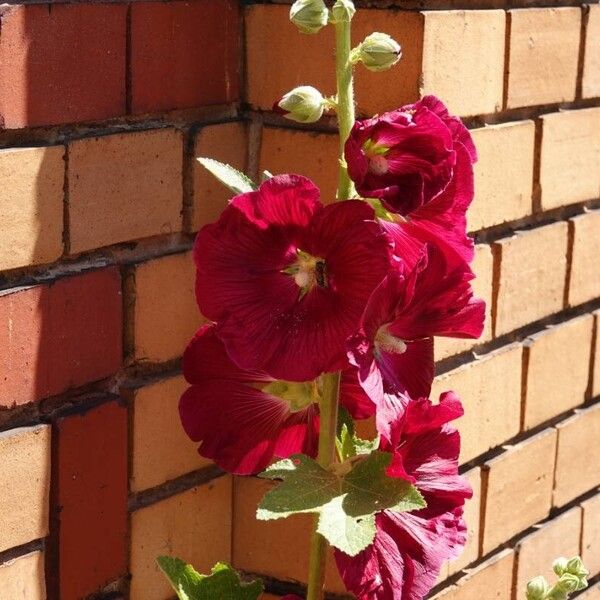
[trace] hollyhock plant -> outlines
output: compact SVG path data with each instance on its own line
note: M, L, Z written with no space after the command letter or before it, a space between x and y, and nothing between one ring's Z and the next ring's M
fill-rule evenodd
M444 393L437 405L424 398L416 400L398 397L395 414L391 415L390 428L393 440L383 444L383 448L393 453L394 458L390 473L410 480L422 494L428 506L420 511L402 513L386 510L376 516L377 530L374 543L354 558L336 550L335 559L342 578L348 589L362 600L422 600L436 582L441 567L445 561L457 557L466 542L466 527L462 514L465 500L471 497L472 492L467 480L458 475L458 459L460 447L459 433L449 423L463 414L462 406L456 394Z
M229 472L243 475L261 472L275 458L284 458L296 452L315 457L318 443L319 419L318 403L321 392L317 381L299 383L274 380L263 372L239 369L229 358L222 342L217 336L215 325L205 325L199 330L184 353L183 368L185 379L192 385L182 396L179 407L182 423L186 432L193 441L200 442L199 453ZM364 419L374 413L374 407L358 383L356 370L348 367L342 376L340 402L355 419Z
M474 297L470 283L474 276L466 265L455 268L449 267L441 250L429 245L416 267L405 273L391 271L369 299L360 323L360 331L348 340L349 360L359 368L360 380L365 390L378 407L377 418L379 434L387 435L386 394L407 394L412 397L428 396L434 375L433 336L476 338L482 333L485 315L485 302Z
M233 361L243 368L263 370L273 377L293 381L310 380L322 373L345 368L345 340L352 332L371 293L387 274L390 262L390 241L375 221L373 208L359 200L325 206L319 201L319 191L309 179L295 175L273 176L257 190L235 197L216 223L204 227L197 236L194 252L197 269L197 298L202 314L217 323L217 331Z

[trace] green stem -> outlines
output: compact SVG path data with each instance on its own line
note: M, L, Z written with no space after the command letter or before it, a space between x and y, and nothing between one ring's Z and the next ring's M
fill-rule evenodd
M322 374L322 399L319 406L320 414L320 427L318 453L317 461L322 467L327 468L332 464L335 458L335 445L337 426L338 403L340 382L340 372ZM315 520L311 543L307 600L321 600L323 596L327 551L327 541L316 531L318 516Z
M336 67L337 99L338 103L337 112L339 132L339 176L337 196L338 201L352 198L355 192L353 183L348 175L344 152L345 143L354 124L355 116L353 81L353 66L350 61L351 45L351 22L335 22L336 38Z

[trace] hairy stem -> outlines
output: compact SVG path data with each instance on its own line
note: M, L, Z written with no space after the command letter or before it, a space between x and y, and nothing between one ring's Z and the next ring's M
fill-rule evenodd
M320 428L318 452L318 463L327 469L335 459L335 448L340 380L340 372L322 374L322 400L320 404ZM321 600L323 596L326 563L327 541L316 531L317 519L315 521L311 544L307 600Z

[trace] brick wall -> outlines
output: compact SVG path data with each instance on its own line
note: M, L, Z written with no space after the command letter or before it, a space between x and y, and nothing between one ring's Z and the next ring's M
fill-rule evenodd
M169 599L170 590L153 563L156 554L172 552L206 570L217 560L229 560L240 569L266 576L272 596L300 588L307 571L308 520L299 517L285 522L255 522L252 514L266 483L252 478L232 480L199 456L180 428L175 406L185 385L178 368L182 349L202 320L195 307L190 250L195 230L218 215L228 196L192 159L209 154L256 175L259 169L298 171L314 178L328 197L334 193L336 140L329 120L306 129L270 113L272 101L297 83L310 83L332 93L331 33L301 37L287 21L288 5L224 0L42 3L32 0L0 8L0 596L1 600ZM597 581L600 577L600 49L600 6L569 0L374 0L356 17L356 42L373 29L389 32L403 44L405 58L385 76L357 70L358 110L364 114L384 110L434 91L470 126L480 152L470 227L476 239L477 292L488 301L489 319L482 340L438 342L436 391L454 388L464 399L462 468L476 491L467 509L471 537L464 556L443 570L435 600L522 600L524 584L533 574L547 573L555 555L581 553ZM333 567L327 578L331 592L344 591ZM580 600L600 599L598 582Z

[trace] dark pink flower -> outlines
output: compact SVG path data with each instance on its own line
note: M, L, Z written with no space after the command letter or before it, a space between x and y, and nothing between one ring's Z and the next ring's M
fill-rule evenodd
M215 325L206 325L199 330L184 353L183 370L187 381L192 385L183 395L180 401L180 415L185 431L193 441L200 442L199 453L226 470L238 474L246 474L260 472L275 458L284 458L295 453L303 453L314 457L317 449L319 422L318 402L320 390L317 382L298 383L277 381L263 372L239 369L229 358L222 343L217 337ZM357 380L355 369L347 369L343 375L341 387L341 402L355 418L365 418L373 414L373 404L365 395Z
M429 246L415 268L405 274L400 270L391 272L373 293L366 306L357 334L349 338L348 343L350 361L359 368L359 377L365 390L378 407L377 422L380 433L385 436L386 410L386 394L407 394L411 397L420 397L429 395L434 373L433 336L465 337L478 338L482 331L485 315L485 302L474 297L470 282L474 277L468 266L449 267L442 251L434 246Z
M411 400L398 398L397 409L390 424L394 442L382 445L382 449L393 452L396 472L413 483L424 497L428 507L418 511L399 513L387 510L376 516L377 531L374 543L354 558L339 551L335 551L336 562L345 586L361 600L422 600L436 582L440 569L444 562L459 555L466 542L466 526L462 517L464 503L472 494L468 481L458 475L458 459L460 447L460 435L448 422L462 415L461 402L452 392L441 395L439 404L433 405L429 399Z
M365 202L353 200L322 206L317 188L306 178L294 175L275 176L263 183L258 191L237 196L223 212L218 222L204 227L198 235L194 250L197 272L197 296L202 314L217 323L218 333L232 359L241 367L262 369L274 377L296 381L310 380L323 372L339 370L345 366L345 339L354 329L370 294L386 275L390 262L390 241L374 219L373 209Z

